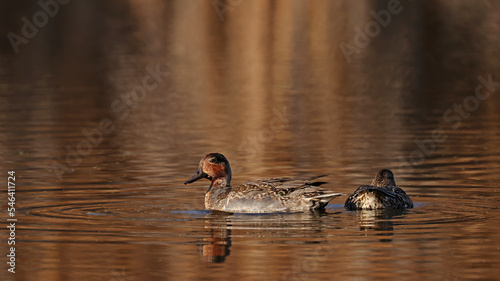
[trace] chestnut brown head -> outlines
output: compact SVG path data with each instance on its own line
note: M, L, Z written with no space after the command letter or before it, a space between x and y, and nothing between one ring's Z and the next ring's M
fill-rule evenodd
M188 184L196 181L202 178L208 179L212 181L212 185L216 184L229 186L231 179L231 169L228 161L222 154L218 153L210 153L201 159L198 168L194 175L189 178L184 184Z

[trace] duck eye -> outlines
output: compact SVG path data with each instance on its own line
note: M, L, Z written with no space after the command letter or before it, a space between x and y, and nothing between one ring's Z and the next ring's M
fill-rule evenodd
M216 159L214 158L209 158L208 161L213 164L217 163L216 162Z

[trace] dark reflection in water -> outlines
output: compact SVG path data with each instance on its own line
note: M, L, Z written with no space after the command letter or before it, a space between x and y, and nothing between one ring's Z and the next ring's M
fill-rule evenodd
M220 263L225 261L226 257L230 254L231 240L231 236L260 237L272 238L272 243L279 243L279 240L291 236L301 237L307 233L322 233L323 223L321 216L327 215L322 213L294 213L260 214L253 215L249 214L234 214L216 211L211 214L206 216L206 227L208 231L209 238L203 238L204 243L208 242L209 244L200 245L203 260L207 262ZM291 230L297 233L291 235ZM234 230L237 234L232 234Z
M311 232L315 235L326 237L325 221L322 217L334 216L342 213L338 210L332 210L328 213L308 213L286 214L265 214L251 215L245 214L235 215L230 213L220 212L216 211L207 215L205 228L209 231L204 236L202 243L199 244L201 257L203 261L213 263L222 263L226 261L226 257L230 255L231 239L232 236L240 237L242 232L245 237L262 237L273 238L271 243L279 243L279 239L293 235L299 237L306 237L311 236ZM382 236L379 242L392 242L391 236L394 235L394 217L401 219L410 210L380 210L362 210L346 212L356 216L360 231L369 236ZM315 243L328 243L329 239L322 241L318 241ZM232 234L234 229L237 234ZM328 224L327 228L333 227ZM305 240L303 243L309 243Z
M378 209L374 210L362 210L354 211L356 214L360 228L360 230L384 230L393 231L393 222L391 219L395 216L400 216L408 212L408 210L402 209L386 209L388 210L382 209Z
M228 223L226 219L229 214L221 213L219 214L215 214L215 218L211 220L207 220L207 227L209 231L210 238L204 238L202 242L208 242L209 244L200 245L201 249L200 250L204 262L219 263L224 262L227 256L230 255L231 239L231 231L228 227Z
M380 242L392 242L392 239L387 237L393 235L394 227L394 223L393 216L401 216L408 212L408 210L402 209L396 209L398 210L390 209L377 209L375 210L359 210L355 211L359 226L360 231L364 231L368 235L373 235L384 236L384 238L380 238Z
M500 75L500 1L268 1L264 0L124 1L73 0L65 4L53 1L4 1L0 3L0 151L0 179L6 180L6 171L16 170L17 273L0 270L0 280L186 280L215 279L262 280L377 279L495 279L500 273L499 177L500 173L499 89ZM279 214L257 216L218 214L202 210L205 184L181 185L202 155L218 151L231 159L234 184L265 177L329 174L327 189L349 194L383 168L391 169L416 204L413 210L396 214L344 211L343 198L335 199L325 215ZM7 194L2 189L0 200L5 205ZM51 8L43 8L40 3L52 3ZM11 41L16 36L17 52Z

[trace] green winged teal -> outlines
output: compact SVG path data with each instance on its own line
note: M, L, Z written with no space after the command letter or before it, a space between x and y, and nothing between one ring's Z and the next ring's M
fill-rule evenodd
M352 210L361 209L384 209L382 208L394 209L413 208L413 202L405 192L404 190L396 186L393 173L387 169L383 169L378 172L370 185L363 185L357 188L355 192L349 196L345 202L345 208Z
M343 194L325 190L319 186L325 182L313 182L313 180L319 177L315 177L304 179L282 178L273 178L250 181L235 187L230 186L231 178L231 169L228 161L222 154L216 153L210 153L201 159L199 166L195 174L186 181L185 184L191 183L204 177L212 182L205 195L205 208L209 209L229 212L248 213L295 212L299 212L311 210L323 210L330 200Z

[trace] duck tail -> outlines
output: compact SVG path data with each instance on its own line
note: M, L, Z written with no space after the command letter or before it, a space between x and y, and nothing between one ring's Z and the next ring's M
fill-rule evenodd
M315 211L322 211L331 200L339 196L346 195L342 193L328 193L326 194L316 195L308 199L311 201L310 210Z
M331 201L331 200L335 198L347 194L341 193L329 193L325 194L317 195L310 198L313 200L317 200L321 202L327 203Z

